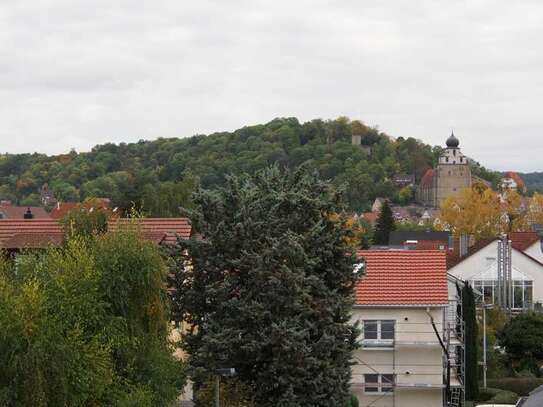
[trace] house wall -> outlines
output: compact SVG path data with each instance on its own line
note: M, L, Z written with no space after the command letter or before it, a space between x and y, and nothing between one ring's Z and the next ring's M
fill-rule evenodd
M456 277L466 281L473 279L477 275L487 269L492 258L497 260L498 250L498 242L494 241L485 247L469 257L449 270L449 273ZM543 302L543 265L537 263L516 250L512 249L512 266L528 277L533 281L533 302Z
M540 242L538 241L528 248L525 252L527 254L539 261L543 263L543 255L542 246Z
M185 323L178 328L172 323L169 338L173 342L180 342L183 333L187 327ZM193 393L192 382L188 381L184 389L182 394L178 398L179 401L191 401L193 398ZM177 358L182 360L186 360L188 356L184 351L177 347L173 355Z
M361 407L370 405L376 407L400 406L405 407L443 407L443 366L442 351L431 325L429 316L424 308L407 307L403 308L381 307L354 308L352 317L353 321L374 320L396 320L396 347L388 349L358 349L354 355L355 364L352 369L352 391L359 399ZM364 381L364 374L377 373L385 374L396 374L396 381L398 385L392 394L382 395L366 395L362 385ZM441 334L442 329L443 315L443 308L430 308L430 312ZM402 386L422 383L435 385L435 388L407 388ZM428 345L418 344L413 346L404 342L432 342Z

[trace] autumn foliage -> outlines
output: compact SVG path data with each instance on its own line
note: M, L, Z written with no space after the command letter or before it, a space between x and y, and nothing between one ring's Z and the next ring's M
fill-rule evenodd
M499 193L488 188L479 188L475 187L466 189L454 196L450 197L443 202L440 209L440 214L437 227L443 230L449 230L455 235L466 234L472 236L476 239L492 238L502 233L529 230L531 225L543 222L543 195L536 193L531 198L527 198L512 190Z

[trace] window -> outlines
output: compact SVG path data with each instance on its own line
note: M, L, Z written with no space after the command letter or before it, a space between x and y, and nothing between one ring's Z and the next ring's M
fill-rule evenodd
M526 309L531 307L533 300L533 282L530 280L513 280L513 308L518 309ZM473 280L472 282L474 288L483 294L484 302L487 304L494 304L497 299L498 294L497 290L498 286L498 280Z
M364 339L378 340L378 322L380 321L364 321Z
M394 390L395 379L395 375L391 374L364 374L364 380L365 384L364 391L367 394L383 394L392 393Z
M363 320L363 345L367 347L391 347L395 338L395 320Z

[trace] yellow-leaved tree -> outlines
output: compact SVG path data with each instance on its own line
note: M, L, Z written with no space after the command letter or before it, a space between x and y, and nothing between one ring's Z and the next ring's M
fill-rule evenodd
M440 215L436 226L439 229L451 231L456 236L463 234L473 236L476 240L495 237L503 231L507 222L499 195L494 191L490 189L472 188L466 188L458 194L450 197L443 201L440 208Z
M527 220L529 224L543 224L543 194L538 193L534 193L527 210Z
M529 231L534 224L543 224L543 195L536 192L530 200L524 197L514 190L510 190L498 193L488 188L473 187L465 189L460 193L445 200L441 205L439 218L437 224L438 229L451 231L455 236L465 234L473 236L476 240L495 237L502 233Z

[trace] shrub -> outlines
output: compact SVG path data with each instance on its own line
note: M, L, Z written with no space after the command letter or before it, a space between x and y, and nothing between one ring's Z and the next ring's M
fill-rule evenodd
M359 407L359 403L358 399L355 395L351 395L350 404L349 402L348 407Z
M539 378L529 377L517 377L513 378L489 379L487 383L493 388L514 392L521 396L525 396L529 394L532 390L539 386L543 384L543 379Z
M517 403L519 396L515 393L510 391L504 390L497 388L490 388L482 389L479 392L479 396L478 401L480 401L491 404L492 403Z
M502 403L504 404L509 403L513 403L511 404L517 403L519 397L516 393L504 390L500 390L492 399L488 400L488 403Z

